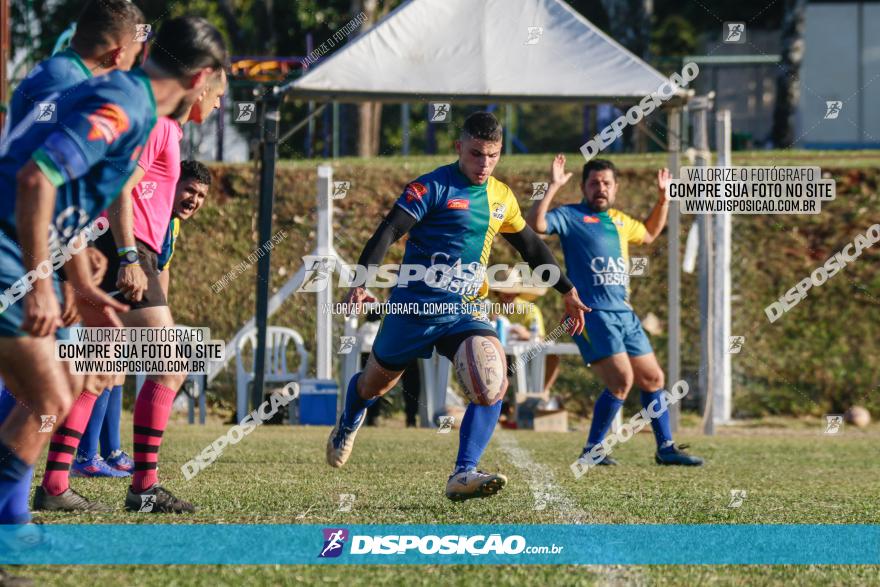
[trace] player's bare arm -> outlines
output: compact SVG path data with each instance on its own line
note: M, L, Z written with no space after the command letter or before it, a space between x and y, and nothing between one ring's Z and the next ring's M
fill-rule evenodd
M65 266L67 277L72 288L77 309L84 326L95 327L121 327L122 324L115 312L123 312L129 310L128 306L115 300L102 291L94 281L92 269L88 256L84 254L79 254L73 256Z
M51 226L56 195L56 188L39 168L34 161L29 161L17 175L18 189L18 196L15 214L24 267L28 271L35 271L38 264L49 258L48 232L45 227ZM54 290L52 279L36 279L32 284L32 288L24 298L24 321L22 325L23 330L36 337L48 336L62 325L60 305Z
M132 191L145 175L145 171L138 165L123 188L119 198L108 207L108 216L114 240L119 249L136 249L134 230ZM125 296L132 301L140 301L147 286L147 278L139 263L128 263L120 266L116 285Z
M74 295L74 291L72 285L67 281L62 282L62 295L63 299L62 308L62 323L65 328L69 327L79 322L81 318L77 310Z
M557 154L551 165L551 169L550 180L547 191L543 199L539 200L530 210L526 218L527 224L536 232L540 234L545 234L547 229L546 216L553 198L560 189L569 181L573 174L570 172L565 172L565 165L566 159L563 154Z
M658 200L648 218L644 223L647 230L646 234L643 240L643 244L650 244L657 238L665 227L667 219L669 206L668 187L671 179L671 175L668 169L664 168L657 172Z
M82 251L73 256L83 255L87 260L92 282L95 285L99 285L103 278L107 268L107 261L105 257L95 249L86 247L87 243ZM64 327L69 327L81 320L77 307L75 299L75 292L72 285L69 281L64 281L62 285L63 295L63 306L62 319ZM70 247L75 250L80 250L79 245ZM65 265L65 268L72 262L68 261ZM81 234L78 238L83 238Z

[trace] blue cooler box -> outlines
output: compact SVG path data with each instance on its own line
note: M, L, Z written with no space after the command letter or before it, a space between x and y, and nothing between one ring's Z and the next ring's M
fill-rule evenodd
M339 389L336 380L305 379L300 381L299 410L299 424L304 425L326 425L333 426L336 422Z

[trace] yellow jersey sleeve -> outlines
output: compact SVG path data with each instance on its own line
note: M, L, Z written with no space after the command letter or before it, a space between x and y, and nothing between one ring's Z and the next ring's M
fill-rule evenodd
M622 223L619 232L625 241L630 243L639 244L643 243L647 232L645 225L639 221L618 210L614 209L609 213L615 221Z
M505 199L505 214L503 223L500 229L500 233L516 233L521 231L525 228L526 224L515 196L510 188L506 186L507 187Z

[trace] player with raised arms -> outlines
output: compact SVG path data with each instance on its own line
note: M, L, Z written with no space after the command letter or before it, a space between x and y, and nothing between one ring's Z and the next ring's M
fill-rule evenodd
M182 116L203 92L207 77L227 63L226 50L220 33L203 18L187 17L168 20L157 34L156 49L142 68L128 72L116 71L81 84L64 98L57 124L40 124L31 119L18 124L0 146L0 290L26 292L22 300L8 305L0 315L0 375L19 402L0 429L0 509L9 498L11 490L25 477L49 438L39 430L48 417L63 422L76 396L65 375L64 365L55 360L55 331L61 324L61 310L52 279L42 278L47 259L57 259L120 193L135 167L137 159L158 116ZM76 254L66 273L75 291L77 305L84 326L122 326L115 312L128 307L110 298L91 282L86 258ZM176 499L155 485L149 492L157 503ZM71 450L60 445L52 449L70 454ZM81 434L71 429L74 438Z
M588 438L580 458L591 460L590 465L616 465L617 461L605 453L602 443L633 384L641 389L641 404L659 415L650 420L657 445L655 459L658 464L696 466L703 463L701 458L687 454L672 439L664 377L643 327L629 302L629 244L649 244L655 241L665 227L668 211L669 170L663 169L658 172L658 201L644 224L613 208L619 186L616 167L608 160L594 159L584 165L580 189L583 197L580 203L559 206L548 212L554 196L573 175L565 172L565 156L560 154L552 161L551 178L546 195L527 214L527 223L539 234L559 234L564 254L567 273L575 286L586 293L585 301L593 310L586 318L584 332L573 337L584 362L596 371L606 387L596 402Z
M456 501L494 495L508 482L504 475L477 471L478 462L490 440L499 417L502 398L507 388L505 355L486 313L469 311L467 306L482 304L488 292L485 271L495 234L500 233L533 268L546 264L559 269L549 249L524 222L516 198L508 186L492 177L502 149L502 127L492 114L478 111L467 118L455 146L460 159L422 176L407 187L364 248L358 262L363 268L381 263L390 245L408 233L401 275L406 267L424 267L423 278L394 286L389 303L406 307L448 303L459 310L443 314L413 315L392 312L384 318L365 368L348 382L344 409L325 446L327 461L332 467L342 467L351 455L356 434L365 420L366 409L395 386L406 366L416 358L429 358L435 348L453 362L460 382L470 402L460 427L460 446L454 470L446 484L446 497ZM585 310L572 283L559 271L559 281L553 285L564 297L568 331L575 335L582 330ZM350 289L345 301L356 308L370 299L362 286Z

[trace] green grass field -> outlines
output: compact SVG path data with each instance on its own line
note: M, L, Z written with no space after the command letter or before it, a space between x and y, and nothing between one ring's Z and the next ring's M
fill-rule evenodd
M457 435L399 428L399 424L361 431L351 462L342 470L332 470L323 462L327 428L261 427L189 482L183 478L179 466L228 429L217 421L202 427L173 423L164 437L160 475L167 488L199 505L199 513L186 517L152 516L122 512L126 480L73 480L74 489L119 509L104 515L39 514L45 523L295 523L328 525L361 523L440 524L642 523L880 524L880 460L877 455L880 427L858 430L848 426L840 436L826 436L818 419L722 429L716 437L702 437L694 427L683 430L678 440L691 443L693 452L708 459L704 469L660 468L652 463L652 435L643 433L614 451L622 466L595 470L576 481L568 468L583 441L584 432L552 433L497 431L480 467L507 473L511 484L495 498L455 504L444 498L443 489L458 445ZM289 584L457 585L695 585L880 584L880 568L867 566L755 567L734 566L422 567L409 566L357 567L205 566L143 567L121 565L98 567L18 567L14 574L32 578L37 585L266 585ZM745 489L749 494L740 508L729 508L730 489ZM351 512L337 512L342 492L357 496ZM532 488L544 486L550 495L543 508L537 503Z

